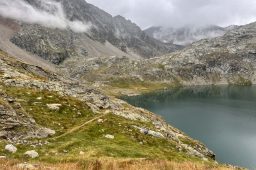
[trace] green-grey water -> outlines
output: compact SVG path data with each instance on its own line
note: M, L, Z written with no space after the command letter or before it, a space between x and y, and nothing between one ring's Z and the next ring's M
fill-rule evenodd
M158 92L134 97L124 97L124 99L134 106L145 108L160 115L168 121L169 123L185 132L190 136L202 142L207 145L207 147L214 151L217 156L216 159L222 163L226 163L246 167L250 169L256 169L256 86L248 87L212 87L200 87L186 88L175 90Z

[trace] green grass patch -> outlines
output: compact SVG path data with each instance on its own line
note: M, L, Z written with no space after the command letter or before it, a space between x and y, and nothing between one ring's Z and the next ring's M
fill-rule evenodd
M41 91L32 89L13 87L4 87L5 92L10 96L14 97L21 105L24 110L35 119L37 123L43 126L54 129L58 134L64 133L66 131L76 125L81 124L85 122L95 116L95 115L89 108L86 103L74 98L70 97L64 97L59 95L55 92L50 92L46 90ZM61 104L60 110L52 110L47 107L47 104Z
M159 159L164 159L181 161L192 160L200 160L194 157L190 157L184 153L180 152L176 149L176 143L163 139L157 138L150 136L142 134L136 129L132 126L135 125L142 127L147 127L147 124L142 122L126 120L126 119L110 114L105 117L103 123L97 123L97 121L92 123L80 130L76 132L63 137L56 140L49 140L50 144L41 148L40 151L41 155L40 160L49 162L68 161L76 161L91 158L102 158L106 157L119 158L136 158ZM105 138L105 134L110 134L115 136L114 140ZM84 155L78 154L82 151L86 154ZM51 155L45 155L46 153Z
M177 79L177 81L169 82L162 82L148 81L144 81L139 79L125 78L120 78L116 79L112 78L111 80L110 78L108 85L113 86L111 87L117 88L131 90L135 92L142 93L146 93L163 89L170 89L178 87L182 86L181 85Z

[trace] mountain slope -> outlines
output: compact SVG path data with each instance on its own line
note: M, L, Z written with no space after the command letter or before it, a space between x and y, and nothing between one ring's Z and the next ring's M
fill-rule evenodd
M178 46L171 44L165 44L146 35L137 25L126 19L120 16L113 17L109 14L98 8L82 0L67 1L67 0L50 1L50 6L47 1L43 1L25 0L29 5L36 10L44 11L49 13L65 15L66 16L65 20L69 23L69 28L64 30L53 28L49 28L36 24L21 24L21 28L11 39L12 42L21 48L33 53L56 64L62 63L65 59L73 56L86 57L115 56L141 57L148 58L168 53L179 48ZM83 32L76 32L75 30L86 25L91 28ZM61 7L57 6L60 2Z
M255 73L256 69L256 54L255 50L256 42L256 23L252 23L247 25L239 27L228 32L224 36L211 39L207 39L196 42L182 50L159 57L146 60L134 60L124 57L116 57L97 59L93 59L83 62L74 69L70 70L71 75L80 77L88 80L92 80L91 74L96 81L102 81L111 86L121 88L120 92L123 93L128 89L132 89L138 92L157 89L158 88L167 88L171 86L190 85L201 85L224 84L247 85L256 84L256 77Z

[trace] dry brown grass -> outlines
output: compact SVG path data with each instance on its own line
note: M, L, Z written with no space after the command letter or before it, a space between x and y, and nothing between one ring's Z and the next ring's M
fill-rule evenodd
M169 161L165 161L159 160L160 161L144 160L135 160L137 161L131 160L116 161L110 160L102 160L100 161L99 160L89 163L88 170L120 170L118 169L127 170L228 170L232 168L230 168L210 165L199 163L185 162L181 163Z
M36 170L78 170L82 169L81 166L76 163L67 163L49 164L45 164L39 163L41 164L34 163L36 164L33 164ZM26 169L21 169L16 166L21 163L21 162L13 160L6 160L0 159L0 170L28 170Z
M183 162L179 163L177 162L158 160L160 161L154 160L129 160L127 159L123 160L105 159L103 160L92 160L87 162L81 163L70 163L48 164L39 164L37 167L38 170L231 170L235 168L231 168L225 167L224 166L204 164L203 163ZM0 169L3 170L18 170L17 165L20 162L12 160L11 161L5 160L0 160Z

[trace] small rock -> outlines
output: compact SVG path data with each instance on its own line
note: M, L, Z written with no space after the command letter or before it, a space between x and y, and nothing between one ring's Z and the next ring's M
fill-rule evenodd
M39 129L35 132L37 137L44 138L55 135L56 132L54 130L47 128L41 128Z
M42 97L38 97L35 99L39 100L42 100Z
M0 156L0 159L6 159L6 156Z
M32 170L37 168L34 166L34 165L26 163L20 163L22 164L18 164L17 167L18 169L27 170Z
M16 101L14 99L10 98L9 98L6 100L10 103L14 103Z
M0 131L0 138L5 138L7 136L7 132L5 131Z
M204 157L203 159L204 161L208 161L208 159Z
M35 158L39 157L39 155L35 150L32 150L30 151L25 152L24 156L25 155L31 158Z
M106 136L105 134L105 138L112 139L114 139L114 136L112 135L107 134Z
M13 153L17 152L17 148L13 145L11 144L9 144L5 146L5 150L9 152Z
M50 136L52 136L56 134L56 131L48 128L44 128L45 133L46 133Z
M82 155L84 155L86 153L82 151L81 150L79 154Z
M103 123L105 121L102 119L98 119L97 122L99 123Z
M30 122L32 123L36 123L36 122L33 118L29 118Z
M47 104L47 107L51 110L53 110L58 111L62 105L63 104Z

